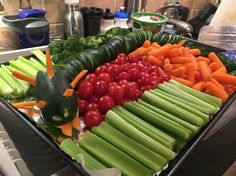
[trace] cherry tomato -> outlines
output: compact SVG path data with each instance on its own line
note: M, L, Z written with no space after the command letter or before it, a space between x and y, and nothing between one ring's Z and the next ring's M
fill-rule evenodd
M125 91L125 97L130 99L134 99L135 98L135 94L137 89L137 85L133 84L134 83L130 83L128 84L124 87Z
M97 67L94 73L95 75L99 75L100 73L104 73L107 69L108 68L104 65L100 65L102 66Z
M119 75L119 80L127 80L128 82L129 78L129 74L126 72L121 72Z
M126 102L132 101L130 99L124 98L122 99L118 101L117 100L117 105L122 105Z
M112 78L118 77L120 73L122 70L120 66L116 64L112 64L110 65L109 65L106 71Z
M119 85L118 84L117 82L112 82L110 83L109 83L108 87L115 85Z
M128 55L127 60L129 63L136 63L141 60L139 56L133 54L129 54L131 55Z
M79 93L79 97L85 99L86 99L92 95L94 91L94 87L92 83L85 81L84 82L83 81L79 87L79 91L78 89Z
M93 84L97 81L97 76L96 75L91 73L92 74L88 74L85 79L85 81L89 82Z
M163 75L162 78L162 82L167 81L171 80L170 79L170 76L168 75Z
M112 79L111 80L111 76L107 73L100 73L97 77L98 80L103 81L105 81L108 85L110 83Z
M121 65L122 70L126 72L131 68L130 64L128 63L124 63L126 64Z
M147 90L151 90L152 88L152 86L151 85L148 85L140 87L140 90L143 92Z
M126 72L130 75L129 76L130 80L133 81L137 81L140 77L140 73L137 69L133 68L131 68L131 69Z
M88 99L87 99L89 103L96 103L98 101L98 97L95 95L90 96Z
M123 87L122 87L118 85L112 85L114 86L110 86L108 89L108 95L112 97L115 101L119 100L123 98L125 92Z
M78 99L78 102L79 112L83 114L83 113L87 112L88 102L82 99Z
M95 103L89 103L87 107L87 111L92 111L90 110L97 111L98 111L98 105Z
M143 75L145 76L141 76L141 84L144 85L149 85L151 82L150 76L148 75Z
M104 81L97 81L94 86L95 94L98 96L102 96L106 94L107 92L108 86L106 82Z
M97 111L89 111L85 114L84 118L84 122L87 128L91 128L99 125L103 120L103 118L101 114Z
M116 63L120 65L124 64L125 62L126 64L126 55L124 53L120 53L116 58Z
M105 114L108 110L112 109L115 105L115 103L113 99L109 96L106 95L106 96L101 97L98 101L98 107L99 111Z
M134 100L136 100L142 97L143 92L139 89L137 89L135 93Z

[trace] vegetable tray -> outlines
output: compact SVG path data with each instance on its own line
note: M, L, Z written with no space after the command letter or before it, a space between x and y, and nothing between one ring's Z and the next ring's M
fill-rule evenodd
M236 96L236 92L234 92L224 103L221 107L220 109L198 133L185 145L173 160L169 162L168 167L162 171L161 171L159 175L164 176L169 176L173 175L178 168L186 158L197 145L209 131L214 125L223 115L234 101ZM39 136L47 143L65 160L74 168L77 170L80 175L85 175L83 176L89 175L83 168L82 166L73 160L65 153L60 149L58 144L42 129L33 121L26 115L15 108L11 105L9 101L1 97L0 96L0 101L14 114L16 118L18 118L24 122L27 125ZM193 43L197 46L206 48L207 50L216 52L220 52L223 51L219 49L208 45L203 44L193 40L188 40L187 38L188 41Z

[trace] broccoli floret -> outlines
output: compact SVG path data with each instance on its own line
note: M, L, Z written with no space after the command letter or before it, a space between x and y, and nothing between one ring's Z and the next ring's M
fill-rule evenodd
M76 51L78 52L82 50L83 50L83 48L82 44L81 44L78 36L76 35L71 35L73 36L69 36L64 42L64 45L63 46L64 50L72 51Z
M52 55L52 59L54 63L56 63L65 59L66 59L71 56L73 52L66 50L62 51L62 52Z
M62 52L64 50L63 46L63 42L65 41L62 40L57 40L49 44L49 48L52 55L55 54Z
M105 34L106 38L109 40L115 36L118 35L128 35L126 34L130 33L129 29L122 28L118 27L116 27L109 29Z
M86 49L92 48L96 48L99 47L99 46L107 41L105 37L101 35L97 35L99 36L90 36L86 37L86 44L85 42Z

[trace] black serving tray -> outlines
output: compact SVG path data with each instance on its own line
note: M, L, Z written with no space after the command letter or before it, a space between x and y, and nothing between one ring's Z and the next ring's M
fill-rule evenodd
M160 176L172 176L175 172L181 165L183 162L192 151L198 144L206 135L215 124L224 114L230 106L234 101L236 97L236 92L234 92L223 104L219 110L199 132L184 146L178 154L173 160L169 162L168 167L160 173ZM37 126L37 124L33 121L25 114L21 112L12 106L9 101L1 97L0 96L0 101L14 114L16 118L18 118L24 122L27 126L41 138L55 151L77 171L82 176L89 176L89 174L84 170L80 164L73 160L72 160L70 156L69 156L60 149L58 145L44 130ZM196 45L198 45L205 48L210 51L217 52L221 52L224 51L218 48L207 45L194 40L188 39L186 40L188 40Z

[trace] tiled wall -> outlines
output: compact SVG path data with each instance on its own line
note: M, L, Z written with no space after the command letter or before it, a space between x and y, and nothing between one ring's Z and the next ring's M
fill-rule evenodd
M63 13L65 9L64 2L64 0L44 0L45 4L45 8L48 12L47 14L47 18L50 23L53 23L62 22L63 18ZM105 8L110 8L112 12L119 10L119 7L123 5L124 4L124 0L80 0L80 7L85 7L83 6L92 7L90 6L102 8L105 10ZM190 9L190 13L189 18L190 19L197 15L200 10L209 2L215 0L179 0L179 3L189 8ZM17 13L19 5L18 0L3 0L7 15ZM167 0L146 0L148 1L147 6L147 11L151 11L154 12L158 9L163 6ZM31 4L33 8L40 8L41 6L41 1L39 0L30 0ZM26 1L28 0L24 0L22 1Z

